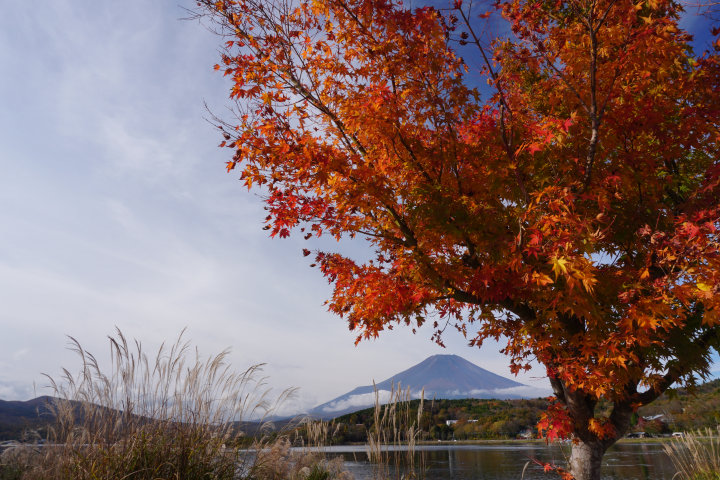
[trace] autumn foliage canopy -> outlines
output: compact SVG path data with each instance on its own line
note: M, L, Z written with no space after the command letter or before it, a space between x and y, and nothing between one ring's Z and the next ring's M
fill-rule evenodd
M238 119L219 123L233 156L226 168L237 171L247 187L262 187L266 193L267 225L272 236L361 236L369 242L375 258L363 264L335 253L315 252L316 264L334 287L328 308L346 319L361 340L396 325L433 324L437 342L449 324L478 346L487 338L508 340L504 349L516 373L535 360L545 365L558 401L543 425L555 436L573 432L582 442L609 445L628 428L630 412L654 399L676 381L690 381L707 370L710 349L718 345L720 318L720 68L717 39L698 54L689 47L690 36L677 26L682 7L670 0L505 0L484 9L461 2L411 9L397 0L201 1L227 40L219 69L232 79ZM606 416L594 412L600 398L614 406Z

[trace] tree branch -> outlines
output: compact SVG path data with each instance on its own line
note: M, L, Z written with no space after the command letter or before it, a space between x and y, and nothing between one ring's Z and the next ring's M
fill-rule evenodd
M660 381L656 384L652 388L642 392L636 393L630 397L630 402L640 406L649 404L663 394L669 388L683 376L691 373L693 363L677 359L668 366L667 371ZM712 342L718 340L720 332L718 329L708 329L694 343L699 353L707 350L711 346Z

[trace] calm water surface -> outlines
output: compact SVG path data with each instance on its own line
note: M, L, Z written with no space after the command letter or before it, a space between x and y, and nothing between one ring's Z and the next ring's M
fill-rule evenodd
M424 456L425 473L424 478L428 480L520 480L525 465L529 460L536 459L543 462L552 462L560 466L565 465L569 452L569 447L547 446L543 444L513 443L492 445L455 445L421 446L416 448L416 465L420 465L421 460ZM660 443L630 443L615 445L605 454L602 475L603 480L671 480L675 471ZM325 448L329 456L338 455L344 458L346 468L352 472L357 480L370 480L373 476L373 465L368 462L365 447L361 446L341 446ZM524 480L550 480L558 477L544 473L541 467L531 462L524 474Z

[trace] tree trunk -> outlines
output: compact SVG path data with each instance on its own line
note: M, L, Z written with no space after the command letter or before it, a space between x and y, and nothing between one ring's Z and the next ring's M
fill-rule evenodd
M606 449L604 445L600 442L591 442L585 443L581 441L572 445L572 450L570 460L570 471L575 480L601 480L601 462Z
M634 409L629 400L615 401L609 417L602 422L609 422L610 431L599 432L606 438L598 438L598 433L590 430L591 421L595 418L595 410L598 400L595 396L574 388L568 388L561 380L554 376L549 376L551 384L558 400L566 407L567 413L572 420L574 441L569 462L569 470L575 480L600 480L602 459L607 449L625 434L629 427ZM624 389L629 397L637 391L637 384L629 383Z

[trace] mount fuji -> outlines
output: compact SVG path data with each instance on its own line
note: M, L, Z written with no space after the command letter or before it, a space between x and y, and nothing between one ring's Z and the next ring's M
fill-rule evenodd
M312 416L327 419L333 418L365 408L373 406L375 402L375 390L377 390L381 404L387 402L393 388L404 392L409 388L412 398L419 398L424 389L424 399L452 399L475 398L512 399L543 396L544 392L492 373L456 355L433 355L416 365L377 384L358 387L347 393L315 407L307 413Z

